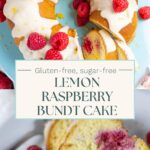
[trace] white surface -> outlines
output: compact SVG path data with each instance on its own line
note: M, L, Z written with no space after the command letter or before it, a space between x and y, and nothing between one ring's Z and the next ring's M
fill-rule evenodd
M15 94L14 90L0 90L0 128L11 118L14 112L15 98Z
M43 144L43 136L41 135L36 135L34 136L25 142L15 150L26 150L29 146L34 145L36 145L40 147L44 147L42 146Z
M13 118L8 121L0 130L0 135L4 138L0 138L0 150L17 150L15 149L22 145L22 143L23 143L35 135L40 134L42 135L43 133L44 125L43 121L25 120L16 120L14 116Z
M127 129L129 130L131 134L136 134L141 137L144 138L145 138L146 133L149 131L150 131L150 92L148 89L147 91L141 90L137 90L136 94L135 95L135 120L130 120L126 121L125 126L126 124ZM128 108L127 109L128 111Z

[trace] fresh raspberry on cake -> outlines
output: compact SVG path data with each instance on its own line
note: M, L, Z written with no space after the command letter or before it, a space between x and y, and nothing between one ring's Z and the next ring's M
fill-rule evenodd
M11 80L2 72L0 70L0 89L13 89L13 84Z
M150 19L150 6L145 6L141 8L140 8L138 12L140 17L145 20Z
M6 2L6 0L0 0L0 10L3 10L4 6Z
M0 10L0 23L5 21L6 19L6 17L4 15L2 10Z
M86 38L84 39L83 48L88 52L86 53L91 53L93 48L92 43L88 38Z
M128 0L113 0L113 8L116 13L119 13L124 11L128 8L129 4Z
M82 3L78 6L77 13L78 11L78 16L83 17L88 17L90 12L90 6L88 2L84 2Z
M86 25L89 21L89 17L83 17L77 16L77 25L80 27Z
M54 49L59 50L60 50L60 51L65 49L69 43L69 38L67 34L63 32L59 32L55 34L51 37L50 42L50 44Z
M36 145L33 145L29 147L28 146L27 150L42 150L42 148L40 148L40 147Z
M36 32L34 32L30 34L28 38L27 45L28 46L30 50L39 50L45 47L46 43L46 38L42 35Z
M59 51L57 50L51 49L47 51L45 58L45 60L62 60L63 58Z
M85 0L73 0L73 7L74 9L78 9L78 6L83 2L85 2Z

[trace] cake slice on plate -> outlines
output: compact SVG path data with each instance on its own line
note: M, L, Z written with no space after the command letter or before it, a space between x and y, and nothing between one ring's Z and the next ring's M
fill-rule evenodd
M134 136L130 136L128 132L123 128L122 123L121 121L113 120L80 120L72 127L66 136L64 143L60 146L59 150L149 150L149 148L143 140Z

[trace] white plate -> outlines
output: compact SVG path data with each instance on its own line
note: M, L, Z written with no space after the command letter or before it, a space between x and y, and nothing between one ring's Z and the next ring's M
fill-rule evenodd
M39 134L43 135L44 123L45 125L44 121L38 120L40 121L30 120L16 120L15 117L8 121L1 130L0 128L0 134L2 138L1 137L0 144L0 150L10 150L10 148L15 147L16 148L22 145L22 146L26 146L26 144L24 145L21 144L25 142L25 141L29 139L35 135ZM142 138L145 138L146 133L150 130L150 92L142 91L138 91L137 89L135 99L135 112L136 116L135 120L127 120L125 121L125 125L131 134L135 134ZM36 143L31 142L34 144L39 144L35 142ZM43 140L39 141L42 142L43 142Z

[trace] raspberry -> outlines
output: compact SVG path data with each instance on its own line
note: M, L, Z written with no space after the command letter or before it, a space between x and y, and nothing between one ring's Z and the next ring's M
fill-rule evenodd
M91 53L93 48L92 45L91 41L87 38L84 39L83 47L87 52L88 53L90 54Z
M133 150L135 148L135 144L134 141L128 134L125 130L115 130L117 131L113 130L115 131L109 131L99 132L98 135L97 135L95 140L97 145L102 147L103 150L126 150L128 149Z
M0 10L0 23L5 21L6 19L6 18L3 13L4 12Z
M59 32L55 34L51 37L50 42L51 45L54 49L59 50L60 50L60 51L65 49L67 46L69 42L69 38L67 34L63 32Z
M124 11L128 8L129 4L128 0L113 0L113 8L116 13L119 13Z
M90 12L90 7L89 3L85 2L84 2L79 5L77 10L78 16L83 17L88 17Z
M73 0L73 8L77 10L79 5L86 0Z
M147 144L149 144L150 146L150 132L148 132L146 136Z
M77 24L78 26L82 26L86 25L89 21L89 16L87 17L83 17L77 16Z
M138 12L140 17L145 20L150 19L150 6L145 6L141 8L140 8Z
M6 0L0 0L0 10L3 10L4 6L6 2Z
M63 59L62 56L58 50L51 49L47 51L45 58L45 60L62 60Z
M12 82L4 73L0 72L0 89L13 89L13 83Z
M31 50L39 50L43 48L44 46L45 48L46 42L46 38L42 35L41 35L38 33L34 32L30 34L28 38L27 45Z
M27 150L42 150L39 146L35 145L33 145L29 147L28 146Z

